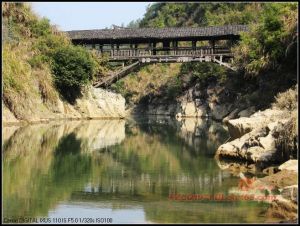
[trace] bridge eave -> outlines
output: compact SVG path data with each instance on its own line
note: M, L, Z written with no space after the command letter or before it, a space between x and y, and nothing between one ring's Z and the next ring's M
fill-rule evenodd
M157 42L155 43L166 41L207 41L216 40L214 41L221 40L239 40L240 38L240 34L236 35L232 34L230 35L225 35L205 36L200 36L182 37L178 37L158 38L132 38L112 39L106 39L90 38L80 39L74 38L70 40L75 44L133 44L152 43Z

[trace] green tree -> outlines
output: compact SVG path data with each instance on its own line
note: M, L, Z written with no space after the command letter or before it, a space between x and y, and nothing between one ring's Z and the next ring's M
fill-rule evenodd
M54 80L56 85L60 92L66 99L70 101L74 101L76 97L80 94L80 90L82 86L89 84L92 79L96 69L97 64L89 52L82 47L68 46L56 50L53 56L52 68L55 80Z
M286 53L288 48L295 40L297 29L297 3L269 3L264 5L261 15L256 23L251 23L250 28L250 32L242 34L240 43L237 47L233 49L235 57L235 62L238 67L246 72L246 75L255 76L266 70L273 69L273 70L278 68L286 57Z

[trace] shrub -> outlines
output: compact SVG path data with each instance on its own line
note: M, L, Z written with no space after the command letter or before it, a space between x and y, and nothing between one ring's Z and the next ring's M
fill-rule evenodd
M181 66L181 69L180 74L190 74L195 78L196 78L200 79L200 81L206 81L206 79L211 78L213 77L218 79L221 83L222 82L226 80L226 70L225 68L214 63L210 63L204 62L205 63L200 62L198 63L186 63Z
M297 3L269 3L264 5L261 15L258 19L258 22L253 22L250 27L250 32L242 34L240 44L233 49L235 63L239 68L245 70L247 76L256 76L266 70L273 69L277 69L286 57L286 53L290 46L294 43L297 32Z
M89 52L85 49L81 47L71 46L66 46L56 50L52 57L52 69L54 76L54 80L57 87L60 92L66 99L70 101L74 101L80 94L81 87L88 84L92 79L96 69L96 63Z
M297 85L294 89L290 89L285 92L279 93L275 98L275 103L273 103L273 107L284 110L292 111L297 109L297 101L298 97L297 90Z
M42 20L33 21L30 26L32 35L34 37L46 36L51 34L52 32L51 26L49 20L50 19L44 18L40 19Z
M176 78L171 79L171 81L167 84L166 93L168 99L173 99L179 95L181 91L182 83L181 85L181 81L178 77L174 77Z
M47 60L49 59L45 56L41 54L42 55L35 55L31 58L28 61L28 63L32 66L30 67L37 68L42 68L44 66L45 62L49 61Z
M281 151L281 157L284 159L297 158L298 143L297 139L298 135L298 131L297 129L298 127L297 110L294 110L291 114L291 116L289 120L284 125L283 123L283 127L279 129L278 137L276 143L277 148Z

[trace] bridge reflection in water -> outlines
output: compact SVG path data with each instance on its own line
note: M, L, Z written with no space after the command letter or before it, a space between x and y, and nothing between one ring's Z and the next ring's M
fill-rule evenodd
M113 217L114 223L121 222L169 222L260 222L264 219L258 214L267 207L262 204L253 202L177 201L168 200L169 195L174 193L187 194L216 194L220 192L226 194L230 188L237 186L239 178L230 175L219 169L212 155L216 147L227 139L227 133L220 124L198 120L194 122L188 120L179 122L166 118L148 118L135 121L110 120L73 121L69 122L33 125L19 128L4 127L4 132L8 131L3 144L3 211L5 217L14 216L42 216L77 217L98 216Z

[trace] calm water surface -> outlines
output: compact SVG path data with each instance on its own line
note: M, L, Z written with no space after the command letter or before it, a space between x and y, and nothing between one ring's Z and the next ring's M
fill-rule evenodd
M165 118L145 118L136 120L101 120L57 122L20 127L14 126L3 128L3 213L5 217L71 217L112 218L112 223L151 223L198 222L202 223L227 222L264 222L265 218L263 214L267 207L264 203L252 201L192 200L186 201L172 200L169 196L173 194L184 194L213 195L220 194L229 195L232 190L238 186L239 178L221 170L214 158L214 154L218 146L228 139L228 134L222 125L211 121L188 119L178 121Z

